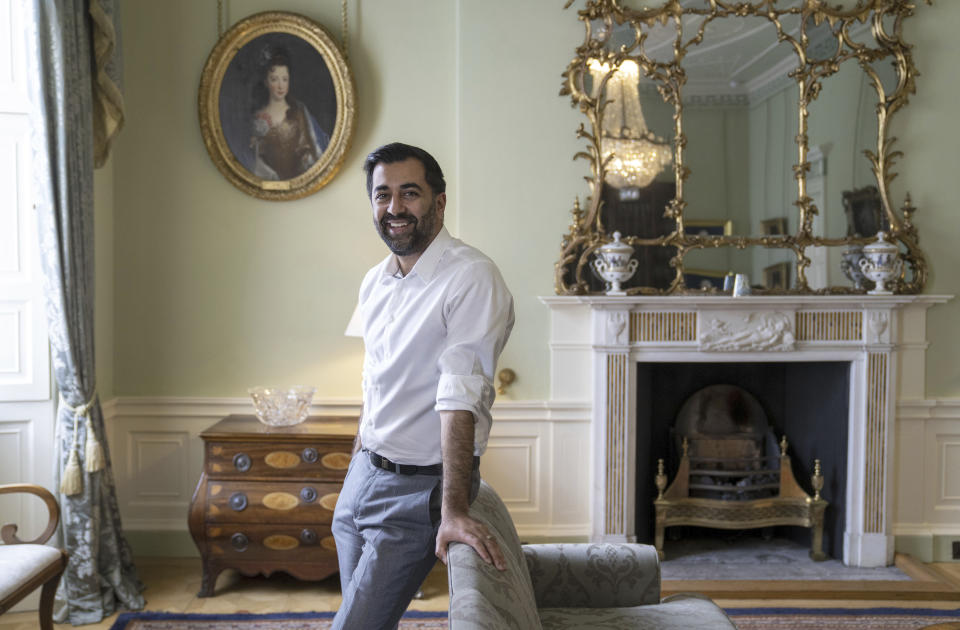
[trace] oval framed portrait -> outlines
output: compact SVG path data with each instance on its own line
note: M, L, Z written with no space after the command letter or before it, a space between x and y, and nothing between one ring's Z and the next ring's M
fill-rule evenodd
M232 184L248 194L266 200L292 200L312 194L329 182L342 165L353 135L355 114L355 91L352 76L343 54L328 31L318 23L303 16L287 12L262 12L241 20L224 33L212 51L204 67L199 88L199 114L201 131L206 148L214 163Z

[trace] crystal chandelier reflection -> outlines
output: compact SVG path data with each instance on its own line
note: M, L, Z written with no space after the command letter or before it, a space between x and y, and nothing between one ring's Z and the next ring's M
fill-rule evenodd
M603 160L609 158L604 180L611 185L620 188L636 187L641 188L651 183L660 172L672 162L672 150L664 140L656 136L647 128L640 104L638 87L639 69L637 62L628 59L622 62L607 82L605 88L607 99L611 101L604 111L600 146ZM589 69L593 79L595 98L603 77L611 71L609 65L594 59L590 61Z

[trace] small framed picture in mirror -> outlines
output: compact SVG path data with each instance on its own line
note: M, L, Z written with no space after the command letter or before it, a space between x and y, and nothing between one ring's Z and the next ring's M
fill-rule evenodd
M726 271L722 271L702 269L684 269L684 282L686 287L690 289L705 290L715 289L723 291L724 287L724 278L732 272Z
M778 217L761 221L761 233L765 236L770 236L783 235L787 234L787 221L786 217Z
M763 269L763 274L764 286L768 289L781 289L785 290L789 287L791 264L790 262L783 262L768 266Z
M199 119L204 143L215 165L231 183L247 194L266 200L290 200L310 195L329 182L342 165L353 134L355 114L355 96L352 76L341 47L323 26L302 15L276 11L255 14L238 22L224 33L210 54L202 73L199 90Z
M722 219L718 220L684 220L684 230L686 234L701 236L729 236L733 234L732 221Z

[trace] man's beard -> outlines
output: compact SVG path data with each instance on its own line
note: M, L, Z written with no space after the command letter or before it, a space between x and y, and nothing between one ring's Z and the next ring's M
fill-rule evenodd
M379 222L374 217L374 223L380 236L392 253L398 256L405 256L422 253L430 243L436 229L437 213L436 198L431 203L431 210L419 220L408 212L397 216L387 212ZM394 237L389 234L388 221L398 219L408 220L412 222L412 229L408 234Z

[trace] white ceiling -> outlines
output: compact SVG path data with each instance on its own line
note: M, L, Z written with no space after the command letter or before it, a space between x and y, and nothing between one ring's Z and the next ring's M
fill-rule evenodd
M771 86L787 80L787 73L797 66L797 58L790 43L777 41L777 32L773 23L762 17L751 16L746 18L735 17L714 19L705 27L703 42L690 48L682 63L688 78L684 89L685 97L737 97L753 100L760 94L767 93ZM667 25L656 24L653 28L644 27L647 36L643 48L647 56L658 61L672 61L676 32L674 21L668 21ZM818 27L808 26L808 34L812 45L824 46L831 52L837 44L825 22ZM633 29L627 24L613 27L608 46L611 50L634 41ZM694 36L705 20L702 16L691 15L683 17L685 42ZM800 30L800 16L790 15L781 19L785 33L799 38ZM857 25L856 38L870 35L869 24ZM682 2L685 7L703 5L705 0L686 0ZM792 0L776 5L783 9L802 0Z

